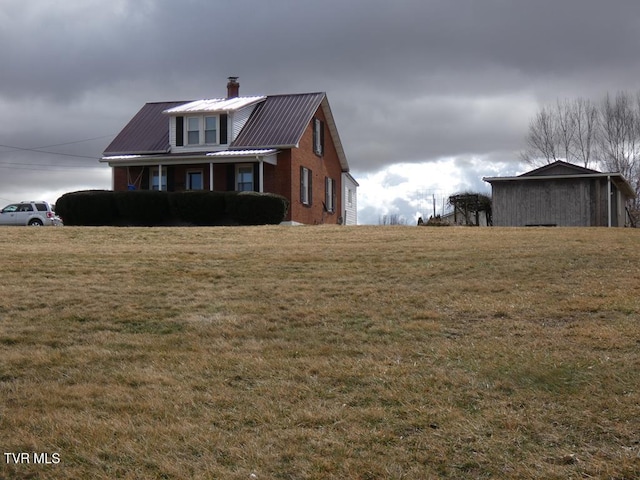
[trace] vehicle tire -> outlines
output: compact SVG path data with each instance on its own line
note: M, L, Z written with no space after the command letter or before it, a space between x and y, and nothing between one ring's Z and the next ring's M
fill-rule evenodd
M37 219L34 219L29 222L28 226L32 226L37 227L43 226L43 222L41 220Z

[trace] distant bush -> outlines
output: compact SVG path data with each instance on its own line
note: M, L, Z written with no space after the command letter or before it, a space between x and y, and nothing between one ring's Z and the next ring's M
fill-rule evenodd
M149 226L194 225L202 226L215 225L251 225L278 224L285 218L289 205L287 198L274 194L250 192L204 192L117 191L92 190L66 193L56 201L56 213L62 217L65 225L108 226Z

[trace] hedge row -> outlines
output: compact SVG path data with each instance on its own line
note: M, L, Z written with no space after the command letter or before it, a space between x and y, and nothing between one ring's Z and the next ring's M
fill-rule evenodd
M56 212L62 219L65 225L74 226L179 226L248 225L280 224L287 214L289 203L286 198L274 194L250 192L218 192L200 191L178 192L152 191L120 191L91 190L66 193L56 201Z

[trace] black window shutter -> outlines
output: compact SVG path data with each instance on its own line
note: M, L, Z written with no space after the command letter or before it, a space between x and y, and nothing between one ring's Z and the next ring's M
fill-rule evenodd
M150 169L146 167L142 167L141 178L140 189L143 190L148 190L149 188L150 178L149 180L150 173Z
M323 155L324 151L324 122L320 121L319 120L320 126L320 150L319 154L322 155Z
M316 145L317 147L317 121L318 121L315 117L313 120L313 149L314 153L318 154L317 150Z
M330 184L331 180L329 177L325 177L325 209L329 210L327 208L330 203L329 195L328 195L330 191Z
M259 178L260 172L259 165L260 164L256 163L253 166L253 178L254 190L255 192L259 192L259 186L260 182Z
M312 204L312 199L313 201L312 194L313 190L312 185L312 171L310 170L308 170L308 197L310 207Z
M166 168L167 182L167 191L171 192L175 190L175 170L173 166L167 166Z
M300 202L303 203L304 203L304 167L301 166L300 169Z
M234 191L236 190L235 181L235 165L233 164L228 164L227 166L226 173L227 187L227 191Z
M184 144L184 117L180 116L176 116L176 146L183 146Z
M335 212L337 208L337 198L336 185L336 181L332 179L331 181L332 185L332 203L333 209L332 207L332 212Z
M228 144L228 124L227 126L228 120L228 115L226 114L221 114L219 118L220 124L220 144Z

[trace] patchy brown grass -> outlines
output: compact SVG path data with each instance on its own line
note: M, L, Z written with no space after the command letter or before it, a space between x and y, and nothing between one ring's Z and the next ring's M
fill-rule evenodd
M0 478L246 479L587 478L628 479L640 477L640 304L640 231L621 229L515 229L372 227L145 229L63 228L44 229L8 228L0 231L0 444L3 452L59 453L61 463L48 465L15 464L0 456Z

